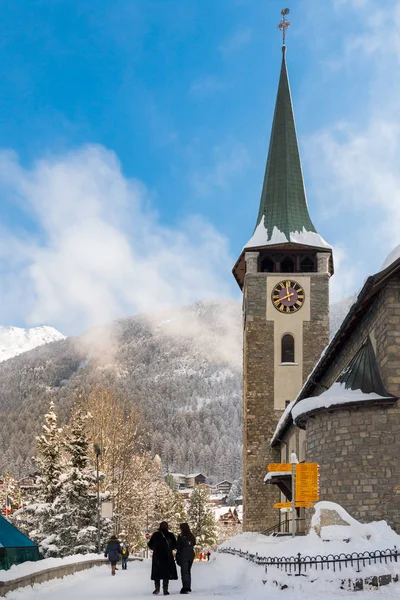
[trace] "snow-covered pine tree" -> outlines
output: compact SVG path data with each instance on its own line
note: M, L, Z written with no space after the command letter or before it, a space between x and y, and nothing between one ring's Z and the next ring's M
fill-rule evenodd
M49 411L45 416L45 423L43 426L43 434L36 437L37 445L37 453L35 460L37 468L40 474L37 481L38 487L38 494L41 501L45 503L52 503L55 499L58 493L60 486L59 478L61 473L61 439L62 429L58 427L54 403L52 400L49 407Z
M17 511L15 517L18 521L18 526L38 544L42 553L45 557L58 555L58 548L54 543L56 535L49 518L52 505L60 489L61 461L61 439L62 429L58 427L54 403L50 401L49 411L45 416L45 422L42 435L36 437L37 447L35 462L39 475L36 482L35 493L30 502L22 511Z
M232 507L236 505L235 501L241 496L241 488L240 481L236 479L233 483L229 493L227 497L227 506L228 506Z
M213 547L217 540L216 525L214 514L208 503L208 490L204 487L200 485L195 487L190 497L188 511L188 521L192 531L196 538L196 548L200 551Z
M74 409L71 421L65 432L64 447L67 455L66 470L60 477L61 485L60 491L52 506L50 520L57 532L55 544L59 547L59 556L64 556L72 554L83 554L96 551L97 543L97 512L96 475L89 463L88 421L91 416L78 404ZM110 531L105 531L107 536Z

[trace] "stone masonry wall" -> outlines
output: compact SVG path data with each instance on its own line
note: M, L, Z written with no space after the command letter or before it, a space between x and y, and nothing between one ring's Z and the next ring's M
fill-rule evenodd
M311 275L310 295L311 299L311 320L303 322L303 382L305 382L308 376L318 361L322 352L329 342L329 274L316 273Z
M279 451L271 449L269 442L281 413L274 410L274 322L266 322L266 277L246 274L245 296L244 359L243 392L243 503L244 513L243 530L248 531L262 531L275 524L277 520L276 510L271 510L273 503L279 501L279 494L275 486L267 486L263 482L268 462L279 462Z
M320 483L321 499L336 501L355 517L364 522L376 519L386 519L395 529L400 530L400 403L389 406L365 407L349 410L343 409L320 413L308 420L306 430L306 460L320 463ZM333 383L363 343L367 335L371 334L381 375L387 391L396 398L400 397L400 275L393 277L375 297L355 330L350 333L323 377L318 393Z
M399 471L400 407L359 407L360 409L327 411L318 414L307 422L306 460L320 464L320 499L336 502L342 506L355 518L363 522L370 522L376 520L385 520L398 531L400 527L400 490Z

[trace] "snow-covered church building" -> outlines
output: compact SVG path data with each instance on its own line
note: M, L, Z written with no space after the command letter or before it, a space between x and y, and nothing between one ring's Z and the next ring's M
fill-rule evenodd
M243 249L232 271L243 293L243 510L243 526L245 531L263 531L277 526L281 516L273 503L292 496L291 477L280 472L266 486L263 482L268 463L289 462L290 453L295 451L300 461L317 462L320 466L320 499L338 502L359 521L384 520L400 531L400 301L400 250L391 254L379 272L369 277L334 338L329 343L329 281L334 272L333 250L317 232L309 215L294 119L286 62L286 49L283 45L282 64L259 212L254 233ZM303 509L299 509L298 518L308 518Z

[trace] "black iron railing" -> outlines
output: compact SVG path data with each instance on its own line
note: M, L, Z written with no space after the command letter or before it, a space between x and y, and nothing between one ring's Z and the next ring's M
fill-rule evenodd
M262 557L257 554L253 554L232 548L223 548L219 550L221 552L239 556L259 565L265 566L265 572L267 572L269 567L274 567L284 571L289 575L299 576L307 574L307 571L330 570L336 572L348 567L355 568L355 572L361 572L362 568L370 565L381 564L396 563L400 561L400 553L395 545L394 549L379 550L368 552L358 553L354 552L349 554L343 553L337 555L329 554L325 556L321 555L312 556L302 556L299 552L296 556L284 557Z
M270 535L275 535L280 533L289 534L291 530L291 520L286 520L278 523L272 526L266 530L261 532L261 534L269 536ZM299 535L303 535L303 525L306 519L302 518L296 518L296 531Z

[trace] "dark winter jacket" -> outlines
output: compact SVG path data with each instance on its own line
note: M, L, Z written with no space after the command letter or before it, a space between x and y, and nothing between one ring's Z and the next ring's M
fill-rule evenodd
M110 539L107 544L105 553L105 557L112 563L116 563L118 561L119 557L121 554L121 549L120 542L116 539Z
M165 579L170 580L174 580L178 579L177 571L174 558L172 551L176 549L176 539L173 533L168 531L164 533L159 530L152 534L152 536L148 543L148 547L153 551L152 562L151 579L155 581Z
M176 560L177 564L181 566L186 561L193 562L195 554L194 547L196 543L196 540L193 534L186 536L179 534L177 540L177 547Z

